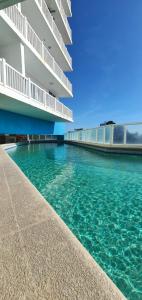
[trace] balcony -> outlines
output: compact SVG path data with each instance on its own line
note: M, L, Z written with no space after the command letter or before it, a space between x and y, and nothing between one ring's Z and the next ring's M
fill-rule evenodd
M8 110L17 113L39 118L50 121L72 122L72 111L55 98L48 93L33 82L32 82L30 78L25 77L19 72L8 64L6 62L4 59L0 59L0 109Z
M27 17L31 25L34 29L38 35L44 42L45 46L49 49L50 53L55 59L58 63L62 70L67 71L71 71L72 69L72 60L66 47L64 43L63 39L49 10L45 1L46 0L29 0L24 2L23 2L21 6L23 14ZM32 15L31 13L32 10Z
M68 79L65 75L44 44L39 38L27 20L17 8L15 5L4 10L0 11L0 27L4 29L0 31L0 43L3 45L14 41L19 39L20 42L24 43L25 47L25 55L26 69L28 74L32 74L32 77L39 78L41 85L46 87L58 97L56 98L63 97L72 97L72 86ZM7 25L8 27L4 26Z
M66 15L69 17L73 16L72 15L71 8L71 0L62 0L62 4Z
M10 6L15 4L19 2L19 0L0 0L0 9L3 9ZM25 0L20 0L20 2L24 1Z
M61 33L65 44L72 44L72 32L66 15L63 7L62 2L61 0L55 0L49 1L51 0L46 0L48 7L54 18L56 24L58 28Z

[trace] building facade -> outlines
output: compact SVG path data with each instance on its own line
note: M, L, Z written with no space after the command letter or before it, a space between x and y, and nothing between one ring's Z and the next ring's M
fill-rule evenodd
M70 0L26 0L12 6L0 10L0 134L64 134L64 123L73 121L72 111L58 99L72 97L72 85L65 72L72 72L72 61L66 45L72 45L72 34L68 19L71 15L71 4Z

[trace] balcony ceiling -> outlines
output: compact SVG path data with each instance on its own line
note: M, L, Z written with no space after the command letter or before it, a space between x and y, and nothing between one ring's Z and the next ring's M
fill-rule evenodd
M9 6L11 6L20 2L25 1L23 0L0 0L0 9L3 9Z
M68 120L51 113L46 110L40 108L32 105L29 103L23 102L19 100L21 97L21 96L17 99L11 97L3 94L1 92L1 86L0 89L0 109L9 111L27 116L37 118L48 121L68 122L69 122Z
M61 11L59 11L56 0L45 0L51 13L58 28L61 33L65 44L68 45L72 44L72 42L70 38L65 24L64 23L61 13Z

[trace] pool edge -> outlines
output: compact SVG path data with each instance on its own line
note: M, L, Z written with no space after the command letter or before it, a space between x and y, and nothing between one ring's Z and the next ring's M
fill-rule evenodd
M48 275L50 279L50 285L53 286L55 280L59 279L53 276L55 267L58 275L59 273L61 277L61 283L54 288L48 288L49 295L54 297L56 299L63 299L66 287L69 296L71 297L67 299L77 299L86 300L93 299L97 300L106 299L111 300L126 299L120 291L83 246L73 234L67 226L50 205L44 198L16 164L9 156L6 152L10 145L0 146L0 165L3 169L5 174L9 192L12 195L7 194L7 198L11 197L12 205L14 207L15 221L17 230L14 230L13 234L19 234L20 230L21 240L23 240L22 234L24 233L24 238L27 244L31 238L33 246L38 239L39 232L42 231L42 224L47 230L47 239L50 235L50 242L48 246L46 239L42 239L43 231L41 235L42 246L52 258L52 262L50 271ZM26 256L31 259L34 250L32 245L31 248L27 248L26 252ZM26 203L28 197L28 207L30 204L30 214L27 206L27 210L23 203L23 199L20 198L21 193L22 193ZM56 255L53 250L54 248L58 249L60 254L59 265L55 257ZM22 213L17 210L17 198L23 208ZM42 271L42 266L38 265L38 272ZM37 253L41 246L36 243ZM41 292L43 295L43 290L47 289L41 284L42 288ZM25 218L30 225L23 223ZM45 260L45 256L44 258L41 253L39 258ZM54 236L54 245L52 245L52 236ZM20 267L15 265L18 263L15 260L14 267ZM36 215L35 212L35 198L36 200ZM31 271L33 278L35 278L33 271ZM33 297L38 300L38 295ZM19 195L19 198L15 197L14 195ZM11 147L15 147L17 145L11 145ZM33 222L29 222L29 217ZM6 195L4 189L4 198ZM12 233L8 232L6 236ZM35 279L33 279L34 283L36 285ZM18 180L18 184L14 181ZM45 279L42 277L41 281ZM38 223L37 220L37 214L38 216ZM26 240L25 236L27 236L27 241ZM20 214L22 217L20 220ZM5 234L2 237L4 238Z

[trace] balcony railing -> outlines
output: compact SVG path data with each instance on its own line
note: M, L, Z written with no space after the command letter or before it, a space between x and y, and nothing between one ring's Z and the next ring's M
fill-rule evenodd
M16 5L10 7L3 10L7 16L8 16L15 26L16 28L20 33L33 48L40 56L46 65L48 65L63 84L72 94L72 85L59 66L47 49L44 44L39 38L27 20L17 8ZM58 69L58 74L57 72Z
M18 93L24 96L29 99L29 104L31 103L30 100L33 100L43 105L44 108L49 112L69 121L72 121L72 111L48 93L33 82L32 82L30 78L25 77L19 72L8 64L6 62L4 59L0 59L0 84L7 88L9 88Z
M72 15L71 1L72 0L62 0L62 5L67 16L67 17L71 17Z
M59 10L63 20L66 27L66 29L68 33L71 40L72 42L72 33L68 20L63 7L62 4L62 0L55 0L57 4Z
M71 0L67 0L68 6L71 12Z
M44 16L46 20L49 25L51 30L55 36L55 37L59 44L61 49L64 54L70 65L71 67L72 65L72 59L65 45L61 35L52 16L49 10L45 1L46 0L35 0L35 2L39 5L40 9Z
M142 122L138 122L140 123L133 123L118 125L110 125L98 127L93 129L79 130L69 132L65 135L65 139L70 141L74 141L88 143L102 145L127 146L127 145L131 146L133 145L142 146Z

